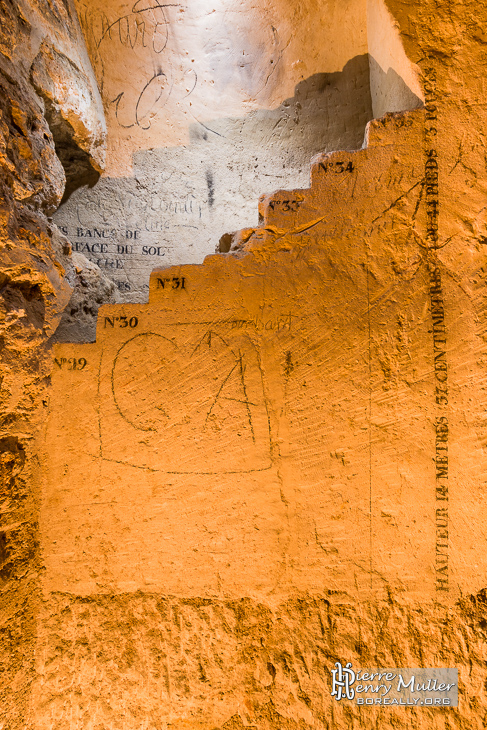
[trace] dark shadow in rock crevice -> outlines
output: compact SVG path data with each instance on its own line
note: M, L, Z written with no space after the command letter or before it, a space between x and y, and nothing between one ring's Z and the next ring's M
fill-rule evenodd
M44 95L45 111L44 115L47 121L53 137L56 153L64 169L66 177L66 183L61 205L66 202L75 190L84 186L91 188L97 183L101 173L94 168L89 154L78 146L75 140L75 134L72 126L50 100Z
M0 277L0 292L6 312L15 311L21 311L25 312L27 322L35 328L39 330L44 326L45 320L46 306L42 290L39 284L33 284L29 281L18 281L1 272Z

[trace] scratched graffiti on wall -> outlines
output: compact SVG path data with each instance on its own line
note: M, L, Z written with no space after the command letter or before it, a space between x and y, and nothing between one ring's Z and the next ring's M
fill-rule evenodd
M258 200L261 194L296 186L306 188L309 184L310 160L316 153L336 149L353 149L361 146L366 122L372 117L367 50L360 30L365 20L348 11L330 0L321 14L316 14L313 30L289 8L285 11L275 0L265 0L257 9L249 2L216 1L210 8L201 0L172 4L151 0L124 3L109 0L104 8L89 0L79 1L78 10L105 107L108 127L107 169L95 187L76 190L54 217L77 253L83 253L113 280L126 301L145 301L150 271L158 266L201 261L219 249L221 236L258 223ZM331 29L341 16L351 32L339 46Z

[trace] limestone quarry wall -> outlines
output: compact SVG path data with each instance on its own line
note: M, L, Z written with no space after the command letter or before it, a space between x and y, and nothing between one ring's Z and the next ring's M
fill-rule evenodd
M235 235L230 254L207 257L203 266L180 266L153 271L148 304L110 304L99 309L96 344L56 344L49 413L42 452L46 466L41 517L45 599L35 697L38 727L61 727L73 714L81 725L94 715L116 725L158 727L154 715L162 713L162 727L276 727L444 727L481 726L483 694L482 638L472 617L483 603L486 565L482 503L485 459L479 422L484 411L483 329L472 321L483 293L484 244L474 234L454 240L450 224L440 217L439 171L450 169L439 120L430 103L423 111L388 115L369 124L364 150L317 155L312 162L310 188L278 192L260 199L261 226ZM341 658L355 666L456 666L460 673L460 708L449 713L421 708L387 713L335 703L330 686L331 670ZM459 203L453 174L448 199L451 213ZM117 619L107 625L111 597L116 596ZM110 648L121 624L124 650ZM429 83L437 85L436 70L427 67ZM475 645L464 655L464 641Z
M309 165L309 181L259 192L258 221L224 240L229 252L152 271L147 302L115 301L114 285L49 220L69 183L67 206L76 200L78 182L98 188L105 134L98 95L72 6L2 6L2 298L2 500L0 504L1 648L0 725L1 729L260 730L343 728L483 728L486 719L485 394L486 161L485 154L485 9L476 3L392 2L359 6L368 26L369 114L394 110L369 124L363 149L322 150ZM337 702L331 695L331 669L338 660L358 668L451 666L459 668L459 708L371 708ZM99 304L96 342L52 344L63 309L85 341ZM114 15L108 26L135 30L143 53L148 32L141 20ZM399 107L424 95L425 108L403 113ZM150 90L157 108L164 84ZM415 67L420 69L422 91L415 87ZM169 23L155 20L157 36ZM279 15L283 28L293 9Z
M50 218L61 202L66 180L73 171L68 160L75 160L78 173L98 176L104 157L105 126L101 102L73 5L68 4L6 3L0 9L0 278L2 297L1 320L0 502L0 728L29 728L32 718L28 710L30 686L33 673L37 615L39 607L40 540L38 531L39 467L36 438L49 401L46 391L52 364L47 345L72 294L57 256L61 249L52 238L54 231ZM65 170L59 158L65 158Z
M306 0L294 3L272 0L260 3L219 0L210 5L204 0L160 6L115 1L104 5L82 0L77 6L103 100L108 126L107 170L96 187L79 189L60 209L54 218L77 250L96 262L116 284L124 301L147 301L149 273L155 266L202 262L204 256L228 248L228 233L258 223L256 201L263 192L309 185L309 161L314 154L337 149L355 149L362 146L366 123L375 115L417 107L422 95L417 73L404 53L394 21L381 0L322 0Z

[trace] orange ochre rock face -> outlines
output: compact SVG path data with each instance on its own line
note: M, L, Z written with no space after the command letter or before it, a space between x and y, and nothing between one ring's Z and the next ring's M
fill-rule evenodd
M449 504L468 525L474 516L460 493L457 505L437 498L435 483L435 423L443 414L435 392L447 382L435 380L435 362L446 365L445 357L434 360L429 280L440 264L421 236L427 218L417 205L424 193L423 112L388 117L370 128L368 147L355 153L334 153L314 160L310 190L280 191L260 201L263 226L250 232L238 255L208 257L203 266L182 266L152 272L149 304L110 305L99 309L96 345L56 345L45 453L49 472L42 517L48 586L86 595L105 591L164 590L175 595L285 597L292 590L318 592L324 586L343 595L385 595L389 586L416 596L433 596L444 575L435 571L435 510ZM449 566L443 593L450 594L481 589L474 570L467 579L463 554ZM484 553L473 532L462 540L477 564ZM392 165L397 185L383 185ZM417 501L417 484L431 484Z
M260 200L261 225L234 237L230 254L208 257L203 265L159 269L151 273L149 303L106 305L99 310L96 343L55 345L49 412L41 452L45 470L41 516L47 627L70 636L68 656L60 647L56 662L76 673L75 686L83 685L77 647L91 620L102 622L114 594L120 618L110 623L106 636L117 633L117 620L124 622L126 666L117 647L117 683L139 676L151 714L158 706L168 727L320 727L345 721L347 711L330 696L330 669L343 653L357 665L406 666L458 666L458 625L483 603L466 603L462 596L481 594L486 568L480 512L485 457L476 425L484 409L481 333L472 323L475 299L482 296L483 244L448 239L442 226L438 179L447 165L425 110L388 115L370 124L363 150L320 155L312 161L310 189L277 192ZM152 627L165 662L164 677L138 653L150 651L132 623ZM450 638L442 655L421 649L423 622ZM372 710L355 707L352 715L360 727L375 727L377 722L410 722L398 714L383 720ZM49 680L35 690L48 715L60 713ZM171 659L170 622L176 621L182 659ZM102 717L122 718L126 701L120 697ZM97 651L94 628L86 652ZM78 707L74 689L68 690L70 707ZM201 659L195 676L193 650ZM399 621L400 639L390 621Z
M188 1L188 5L78 3L81 27L73 3L41 5L33 1L0 7L0 207L2 391L0 437L0 730L276 730L395 729L476 730L485 727L485 666L487 563L485 544L487 263L485 29L487 11L481 4L392 1L266 4L246 16L239 7ZM337 661L363 670L397 667L456 667L459 672L459 708L367 707L334 699L331 672ZM190 229L207 234L230 211L247 204L257 173L242 139L248 134L266 152L270 181L259 190L258 223L228 227L224 254L188 257ZM305 152L323 150L311 161L309 182L274 184L306 114L310 124ZM100 303L95 342L52 342L64 309L63 331L84 339ZM323 109L338 152L312 140ZM206 198L193 197L187 175L204 148L197 172ZM210 155L231 182L216 213L225 181L205 166ZM109 128L107 175L90 191L103 167L106 136L103 103ZM49 218L61 203L66 182L72 196L56 214L64 239ZM231 37L238 52L236 77L226 55ZM345 109L335 117L336 88L347 90ZM320 42L320 28L339 28L329 45ZM190 33L196 38L194 57L183 58ZM220 149L234 147L236 171ZM369 119L364 147L354 142ZM191 62L203 70L195 87ZM166 187L159 198L146 181Z

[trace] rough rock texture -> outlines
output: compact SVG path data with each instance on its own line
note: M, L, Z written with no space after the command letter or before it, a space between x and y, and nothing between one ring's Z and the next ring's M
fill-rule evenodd
M149 305L112 304L102 308L95 345L56 345L52 389L45 391L50 370L46 346L70 294L52 247L48 218L63 194L63 174L33 81L49 110L49 89L41 93L42 68L30 73L41 44L29 55L23 47L45 24L25 8L2 4L2 50L17 63L2 62L1 130L3 347L0 546L1 572L0 720L5 730L71 728L82 730L314 730L342 728L480 728L485 726L486 609L485 496L486 453L486 283L485 36L486 10L481 5L389 0L410 60L422 67L425 112L389 116L371 125L367 149L321 156L314 161L311 188L264 195L259 206L262 225L234 234L229 256L212 256L203 264L155 271ZM337 703L330 695L330 669L336 659L359 666L457 666L461 674L459 709L370 709ZM388 84L373 103L395 99ZM41 469L43 506L37 528ZM58 24L56 39L70 34Z
M485 594L463 600L455 607L411 606L392 596L384 602L336 605L332 595L297 596L273 607L245 598L238 600L181 599L145 593L77 598L61 594L53 595L44 621L45 635L38 649L41 676L35 693L39 728L149 728L153 730L316 730L354 729L409 730L420 728L481 730L487 721L485 679L486 607ZM460 709L394 708L364 708L331 700L331 671L336 661L351 661L355 667L452 666L460 668Z
M97 177L103 168L105 156L106 128L100 96L87 53L74 5L70 2L60 3L39 3L20 0L3 4L0 43L3 61L11 70L12 77L34 87L44 103L44 114L51 127L57 151L66 167L69 189L77 187L72 177L87 174L91 182Z
M64 98L37 82L37 94L31 80L31 70L39 66L40 58L62 53L71 55L72 69L77 68L76 79L69 70L52 80L66 86L88 72L82 69L83 43L75 13L69 4L5 3L0 6L0 279L1 290L0 323L1 348L0 459L0 727L9 729L29 727L27 708L33 669L40 562L38 529L39 483L39 464L34 441L48 404L46 390L52 365L48 345L71 294L62 266L57 260L51 242L52 227L48 218L58 207L64 191L65 173L55 150L55 142L46 118L44 101L49 97L58 114L73 122L84 119L82 114L69 109ZM98 119L99 109L96 105L76 142L94 164L101 165L103 141L103 121ZM91 82L91 105L97 95L96 86Z
M26 85L19 87L18 76L10 69L12 82L2 73L1 114L1 267L2 297L1 330L2 341L1 424L2 478L0 532L2 543L1 569L2 587L0 648L2 676L0 699L2 718L13 727L21 727L33 658L34 612L37 599L38 559L37 508L39 495L36 489L38 464L33 446L40 415L47 405L45 392L50 370L50 362L45 346L57 323L59 314L69 298L69 290L62 280L62 271L56 267L50 242L48 222L43 212L51 213L60 201L64 183L64 173L55 152L51 135L38 101Z
M56 258L64 268L66 281L73 290L68 305L62 314L60 322L53 337L53 341L58 342L80 340L84 342L94 341L95 337L97 316L99 307L105 303L117 302L120 298L115 285L103 272L97 265L80 253L73 252L69 241L55 225L52 232L52 241L56 254Z

